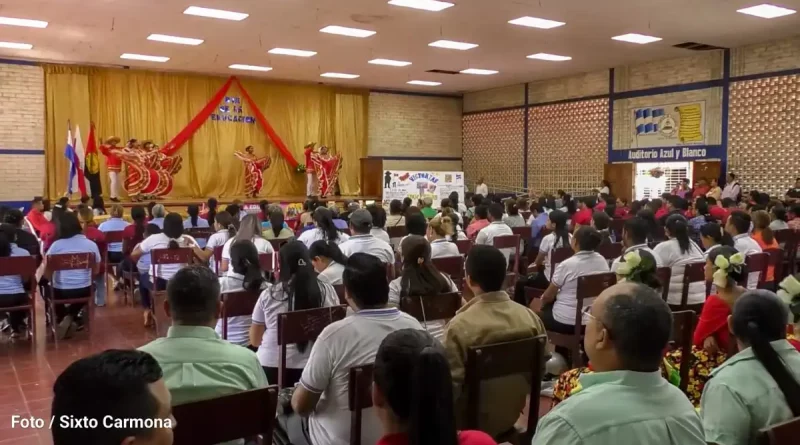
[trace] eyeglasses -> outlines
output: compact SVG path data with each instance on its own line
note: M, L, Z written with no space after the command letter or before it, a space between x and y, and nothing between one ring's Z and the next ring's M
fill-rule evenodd
M602 323L599 319L591 314L591 310L592 306L587 306L582 309L582 315L586 316L593 319L598 322Z

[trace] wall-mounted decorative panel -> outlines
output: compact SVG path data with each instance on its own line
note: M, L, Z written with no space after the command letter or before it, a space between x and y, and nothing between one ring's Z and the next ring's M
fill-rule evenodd
M467 181L471 188L473 183L480 177L484 177L487 184L494 188L516 189L521 188L523 183L524 117L524 109L514 109L510 110L472 114L463 116L463 166Z
M740 177L745 190L755 189L782 197L800 174L800 75L791 75L731 83L729 117L728 150L729 171L736 173Z
M530 108L529 114L528 186L539 192L554 192L560 189L577 195L588 194L591 190L599 187L607 157L608 129L608 99L597 99Z

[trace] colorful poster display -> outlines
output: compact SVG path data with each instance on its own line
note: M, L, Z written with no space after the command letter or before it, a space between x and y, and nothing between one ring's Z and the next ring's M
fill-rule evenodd
M430 196L434 203L434 207L438 207L438 203L449 196L451 192L456 191L459 196L459 202L464 202L465 185L463 172L404 171L388 170L383 172L383 205L388 206L391 201L395 199L402 200L407 197L411 197L415 206L418 199Z
M697 101L693 102L670 104L633 109L631 114L633 134L631 149L677 147L706 144L705 111L705 101Z

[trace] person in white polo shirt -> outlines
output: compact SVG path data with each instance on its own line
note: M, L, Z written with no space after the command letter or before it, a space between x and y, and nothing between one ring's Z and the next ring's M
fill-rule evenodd
M490 224L480 230L476 238L475 245L488 245L492 246L495 237L500 236L513 235L513 231L503 220L504 208L502 204L498 203L494 203L489 206L488 213L488 217ZM506 258L507 265L514 250L513 248L500 249Z
M749 232L752 224L752 220L750 215L743 211L734 211L730 215L726 224L725 229L732 237L734 242L734 246L738 251L746 256L756 253L761 253L763 250L755 240L751 237ZM748 273L747 289L753 290L757 288L760 273L757 271Z
M611 271L616 272L622 259L626 254L634 251L643 250L648 251L654 258L656 262L656 267L663 267L662 261L659 257L647 244L647 236L649 232L649 224L643 219L636 216L625 221L622 232L622 243L625 248L621 256L617 258L612 262Z
M372 228L373 222L370 212L364 209L358 209L350 214L349 221L349 225L352 235L349 239L339 245L341 252L348 257L356 253L361 252L376 256L382 263L394 265L394 254L392 248L387 242L377 238L370 233Z
M348 405L349 370L354 367L373 363L380 345L384 338L391 333L403 329L422 329L420 323L412 317L388 305L389 287L384 266L378 258L364 253L355 253L348 259L343 277L348 305L354 310L354 314L327 326L314 343L309 357L291 401L293 414L278 416L279 427L284 429L292 445L347 445L350 441L350 421L351 415ZM373 407L362 412L361 444L375 444L382 435L381 426Z

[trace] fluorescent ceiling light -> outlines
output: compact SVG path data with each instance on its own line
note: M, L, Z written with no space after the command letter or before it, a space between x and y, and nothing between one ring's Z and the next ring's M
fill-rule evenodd
M184 12L184 14L212 18L228 20L239 21L246 19L250 14L215 9L193 6L189 6Z
M796 13L796 11L791 9L781 7L769 4L761 4L759 5L737 10L737 12L768 19L780 17Z
M491 75L496 74L499 72L495 70L478 69L474 68L470 68L460 71L461 74L487 75Z
M473 49L479 45L475 44L461 42L445 40L439 40L428 44L428 46L450 49L461 50L466 50Z
M567 56L556 55L545 53L538 53L527 56L527 58L531 59L535 59L549 61L567 61L572 59L571 57Z
M353 28L331 25L320 29L320 31L325 33L341 35L353 37L363 38L371 36L377 33L375 31Z
M613 40L623 41L633 43L641 44L645 44L654 42L662 40L662 38L633 33L612 37Z
M557 21L539 18L527 16L508 21L508 23L522 26L538 28L543 29L550 29L558 27L565 25L565 22L561 22Z
M392 5L411 8L437 12L454 6L454 4L449 2L433 0L390 0L388 3Z
M48 22L36 20L25 19L5 17L0 17L0 25L8 25L28 27L39 28L45 28L48 26Z
M32 44L21 43L9 42L0 42L0 48L16 49L29 50L33 48Z
M425 86L437 86L441 85L441 82L428 81L416 80L412 80L407 82L407 84Z
M171 59L168 57L158 56L144 55L128 53L125 53L120 56L121 59L139 60L143 61L160 62L166 62Z
M159 34L151 34L147 39L149 40L169 43L173 43L186 45L190 45L194 46L202 44L205 40L191 38L181 37Z
M381 59L380 58L367 61L371 64L382 65L400 67L408 66L412 64L411 62L394 60L388 59Z
M242 64L231 64L228 68L232 69L245 70L254 71L267 72L272 70L274 68L263 66L257 66Z
M354 79L360 77L359 75L353 74L339 73L331 72L327 72L320 75L322 77L332 78L349 79Z
M317 54L317 52L311 51L294 49L284 48L274 48L270 50L269 49L268 53L281 55L285 55L301 57L311 57Z

